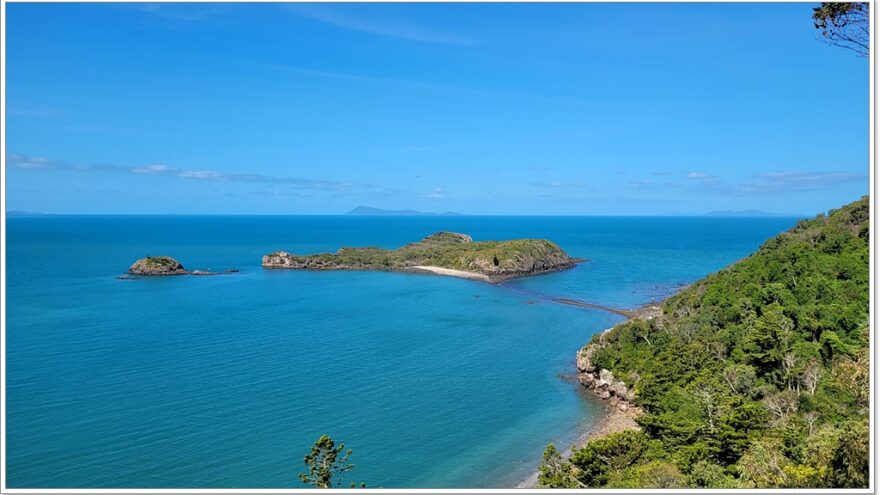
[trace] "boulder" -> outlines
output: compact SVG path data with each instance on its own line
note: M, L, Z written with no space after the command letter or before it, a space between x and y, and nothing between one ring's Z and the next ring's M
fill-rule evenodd
M592 344L584 347L578 351L576 361L577 368L582 372L589 373L596 371L595 367L592 362L592 358L595 352L595 348Z
M595 379L593 375L589 373L578 373L578 379L583 386L587 388L592 388L594 385L594 381Z

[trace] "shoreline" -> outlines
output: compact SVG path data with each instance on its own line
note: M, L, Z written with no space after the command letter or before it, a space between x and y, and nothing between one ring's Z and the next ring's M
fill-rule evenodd
M597 422L584 432L578 435L574 443L560 452L564 459L570 457L574 449L583 447L590 441L623 431L641 429L634 420L643 413L640 408L633 406L624 411L602 399L598 399L603 403L604 408ZM538 488L539 470L535 470L531 475L512 488L518 489L533 489Z
M608 370L596 370L589 361L590 352L581 353L588 348L589 344L579 350L576 356L576 367L579 386L595 397L605 407L595 425L577 437L576 442L560 453L565 458L569 458L575 448L582 448L590 441L623 431L641 429L635 419L643 414L643 410L632 402L633 396L622 383L616 380ZM623 323L636 319L648 319L662 315L662 309L652 302L637 309L626 311L628 317ZM535 470L530 476L515 485L515 489L530 489L541 488L538 484L540 470ZM618 325L600 331L598 335L604 335ZM589 305L594 309L608 310L609 308L596 305ZM617 391L609 394L609 385ZM618 314L624 314L618 311L611 311Z

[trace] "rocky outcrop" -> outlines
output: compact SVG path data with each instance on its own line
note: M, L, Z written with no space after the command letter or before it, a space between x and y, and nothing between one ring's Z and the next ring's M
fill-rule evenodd
M606 346L606 334L614 329L612 327L597 335L590 343L579 350L576 355L576 364L578 371L578 380L585 387L593 391L601 398L608 401L622 411L634 409L639 409L634 402L636 395L631 387L636 384L632 383L629 387L609 370L601 368L594 363L596 353ZM631 319L658 320L662 321L664 317L662 308L655 304L649 304L635 310L628 310L627 315Z
M283 251L278 251L262 256L262 266L265 268L278 268L308 270L337 270L354 269L354 265L315 257L301 256Z
M175 259L168 256L157 256L155 257L149 256L138 260L129 268L128 273L132 275L149 276L184 275L189 274L180 262Z
M627 411L638 406L634 405L635 393L621 380L615 377L611 371L598 368L593 362L594 353L604 344L601 335L599 340L587 345L577 353L576 363L578 370L578 380L585 387L595 392L599 398L609 401L610 405L615 406L621 411Z

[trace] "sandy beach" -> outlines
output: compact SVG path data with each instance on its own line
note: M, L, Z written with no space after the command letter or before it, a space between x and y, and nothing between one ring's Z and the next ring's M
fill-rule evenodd
M490 282L489 276L477 273L445 268L429 266L415 266L411 268L416 271L424 271L440 275L451 276L481 281Z

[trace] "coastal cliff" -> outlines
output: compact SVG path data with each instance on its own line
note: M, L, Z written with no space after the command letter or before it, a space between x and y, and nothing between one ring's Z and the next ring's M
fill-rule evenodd
M480 279L494 283L518 277L527 276L570 268L583 260L568 256L555 242L539 239L524 239L501 241L486 241L474 242L469 235L451 232L439 232L395 250L390 250L372 247L352 248L341 248L335 253L326 253L307 255L298 255L282 251L273 252L264 256L261 263L264 268L273 268L307 270L360 270L426 272Z

